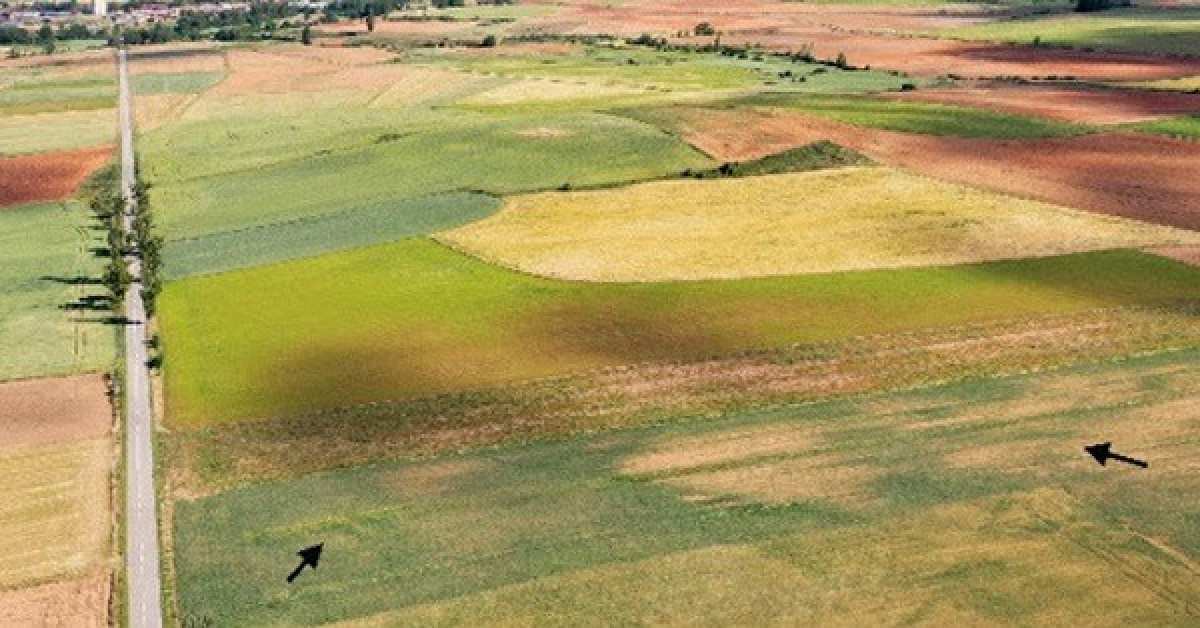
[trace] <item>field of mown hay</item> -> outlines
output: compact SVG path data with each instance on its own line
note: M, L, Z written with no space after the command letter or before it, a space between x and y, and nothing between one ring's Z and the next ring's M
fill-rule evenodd
M886 168L859 167L794 174L704 181L671 181L642 184L618 189L511 197L499 214L439 235L438 239L472 255L528 273L566 279L598 281L664 281L686 279L715 279L970 263L1116 248L1136 248L1164 244L1200 244L1200 233L1068 210L939 182Z
M0 551L0 623L7 625L46 625L101 626L108 625L110 572L112 568L110 479L113 455L113 411L108 399L106 383L98 374L71 377L0 382L0 429L6 436L0 448L0 468L6 481L0 488L0 534L10 541Z
M534 622L551 614L585 622L688 620L743 624L802 621L884 623L910 621L991 624L1062 621L1179 623L1200 592L1193 557L1200 541L1189 523L1196 480L1191 453L1196 449L1197 352L1191 351L1015 377L973 379L963 383L474 451L424 460L336 470L292 480L242 486L211 497L177 503L180 600L194 614L221 622L312 621L366 625ZM315 536L340 557L290 588L278 578L278 547L298 547ZM1080 448L1099 434L1110 436L1128 453L1151 461L1150 470L1098 467ZM403 579L405 586L375 586Z
M1130 252L1097 253L977 265L795 276L734 281L609 284L541 279L485 264L430 241L413 239L300 261L168 283L161 302L162 333L173 355L165 376L168 420L184 428L229 421L269 418L382 400L410 398L630 363L700 359L750 349L1016 316L1061 313L1105 306L1147 304L1200 297L1196 268Z
M883 163L934 178L1069 207L1191 229L1200 227L1200 142L1123 131L1057 138L1014 140L947 137L864 128L788 110L752 111L741 109L675 107L663 118L665 127L674 129L682 138L718 160L747 159L827 139L863 153Z

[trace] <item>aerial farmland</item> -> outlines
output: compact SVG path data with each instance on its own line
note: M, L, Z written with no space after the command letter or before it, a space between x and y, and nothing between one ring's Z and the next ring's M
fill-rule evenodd
M1188 2L859 0L521 0L489 3L340 0L324 3L95 5L73 15L9 13L0 49L0 410L1 530L0 626L142 626L1086 625L1194 626L1200 619L1200 5Z

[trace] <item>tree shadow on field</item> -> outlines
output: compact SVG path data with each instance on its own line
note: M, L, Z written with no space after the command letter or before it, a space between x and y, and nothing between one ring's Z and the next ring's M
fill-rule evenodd
M65 285L80 286L84 285L91 286L103 285L103 281L99 278L79 275L73 276L58 276L42 275L39 279L45 281L49 281Z

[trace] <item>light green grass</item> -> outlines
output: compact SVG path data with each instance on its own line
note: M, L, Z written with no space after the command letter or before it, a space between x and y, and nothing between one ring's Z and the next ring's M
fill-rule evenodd
M1200 139L1200 114L1190 116L1181 116L1138 124L1134 127L1142 130L1179 138L1192 139Z
M711 167L711 161L681 142L646 125L621 118L596 114L465 120L416 131L376 137L366 147L324 149L316 155L266 167L174 183L155 178L151 195L168 238L183 238L337 212L389 200L464 190L506 193L571 185L576 187L656 178L691 168ZM251 145L245 149L250 158L264 147ZM186 170L186 157L181 155L178 168ZM555 135L542 134L545 128L555 129Z
M942 35L961 39L999 41L1030 44L1037 38L1043 44L1119 51L1179 55L1200 55L1200 9L1195 8L1166 10L1149 8L1145 9L1116 9L1100 12L1081 14L1072 13L987 23L942 31Z
M82 111L115 107L116 101L116 87L113 78L96 77L89 78L62 80L32 80L18 82L0 90L0 115L14 115L66 111Z
M740 100L734 100L734 104L781 107L846 123L895 131L964 137L1012 139L1067 136L1092 131L1086 126L973 108L920 102L903 102L851 96L763 94Z
M335 151L344 152L371 147L388 134L409 134L445 126L454 120L451 116L419 109L387 110L348 108L315 108L299 115L277 116L265 109L256 115L244 115L216 120L176 120L163 127L139 137L139 150L143 163L143 178L155 185L168 185L182 181L238 172L262 169Z
M1198 481L1181 466L1197 442L1187 419L1163 405L1200 396L1196 385L1200 354L1191 352L1059 372L994 379L648 428L316 474L293 481L251 485L176 506L180 602L185 615L223 625L312 625L365 618L359 625L636 625L663 622L705 625L830 624L1042 625L1065 615L1090 623L1175 623L1198 589L1194 576L1170 551L1194 561L1200 549L1193 495ZM1150 472L1096 466L1080 446L1117 428L1135 454L1155 454ZM321 564L290 585L284 582L291 552L316 542L325 543ZM744 473L743 494L706 495L701 487L722 472ZM794 497L763 502L756 489ZM1126 391L1124 398L1103 396L1113 387ZM855 469L852 483L837 473ZM1064 396L1078 405L1063 410Z
M166 248L164 274L168 280L220 272L340 251L452 228L490 215L501 205L498 199L483 194L451 193L431 197L387 201L330 215L325 215L261 227L169 242Z
M72 280L94 280L98 278L103 264L89 249L104 246L103 232L94 230L85 209L77 203L66 202L11 207L0 212L0 343L5 349L0 355L0 379L81 372L110 366L114 353L114 328L99 321L110 313L96 310L65 310L60 308L85 297L97 297L105 294L102 286L83 284L71 285Z
M225 76L225 72L198 72L158 73L137 74L132 77L132 87L135 93L144 95L170 93L199 93L208 89L222 80Z
M1127 251L956 267L862 272L733 281L621 284L556 281L531 277L484 264L426 240L407 240L350 252L169 284L163 294L161 322L167 349L167 413L172 425L187 426L288 415L378 400L410 398L479 388L511 381L647 361L694 360L744 350L902 330L1200 296L1200 269Z
M777 86L791 90L819 92L852 92L897 89L902 83L910 80L884 73L869 71L848 71L768 56L761 59L741 59L709 53L658 51L641 47L631 46L623 48L590 47L579 55L554 55L468 56L451 52L425 51L412 57L412 61L448 65L454 68L516 77L573 78L612 84L650 87L673 90L754 88ZM794 76L780 77L788 71ZM814 73L819 67L827 71ZM795 79L805 77L803 83Z
M116 139L117 113L112 109L98 109L87 111L0 116L0 156L7 156L69 149L113 143Z

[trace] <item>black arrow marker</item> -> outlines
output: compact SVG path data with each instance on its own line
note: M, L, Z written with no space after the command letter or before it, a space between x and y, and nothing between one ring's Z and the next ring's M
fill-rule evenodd
M1117 460L1143 468L1148 468L1148 463L1144 461L1134 459L1111 451L1111 441L1087 446L1084 448L1100 465L1105 466L1108 459L1112 459Z
M322 543L300 550L297 554L302 558L301 564L294 569L287 578L287 582L290 583L296 579L307 565L315 569L318 564L323 547Z

